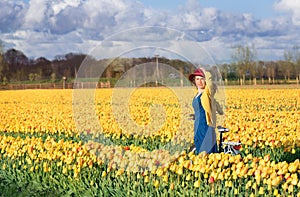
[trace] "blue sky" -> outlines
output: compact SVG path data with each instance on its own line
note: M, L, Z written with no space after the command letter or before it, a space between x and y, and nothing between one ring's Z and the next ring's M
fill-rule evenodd
M247 46L255 46L258 53L257 59L264 60L276 60L283 59L285 50L290 50L295 46L300 46L300 1L292 0L265 0L259 1L245 0L112 0L5 0L0 2L0 38L6 49L13 48L23 51L29 58L37 58L43 56L51 60L57 56L71 52L80 53L87 53L100 46L107 47L101 51L112 51L111 45L117 48L140 47L156 41L161 48L171 45L180 51L180 46L174 45L174 41L183 40L188 42L190 38L211 54L217 63L231 61L233 47L238 45ZM164 27L165 31L155 29L151 30L147 27ZM135 31L131 29L145 27L144 32L139 29ZM168 28L177 30L172 32ZM125 31L129 34L120 33Z
M259 2L251 0L199 0L200 5L204 7L213 7L223 11L228 12L239 14L246 13L252 13L257 19L272 17L273 17L279 14L275 12L274 13L273 5L275 1L276 0L264 0ZM175 10L179 8L186 3L186 0L137 0L140 2L147 7L147 6L155 9L162 10ZM24 2L29 2L29 0L24 0Z
M279 14L275 12L273 8L274 0L264 0L257 2L259 1L251 0L199 0L200 5L204 7L213 7L226 12L234 13L238 14L247 13L252 13L254 17L260 19L265 18L274 17ZM185 4L186 0L139 0L146 6L148 6L156 9L171 10L178 9L180 6Z

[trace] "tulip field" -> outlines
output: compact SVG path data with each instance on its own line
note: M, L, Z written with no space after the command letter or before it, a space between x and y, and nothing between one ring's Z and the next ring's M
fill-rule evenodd
M219 124L231 130L223 135L223 141L238 141L242 143L241 154L235 156L222 153L209 154L201 153L197 155L187 151L193 142L193 121L188 117L193 111L191 104L193 96L193 89L185 87L180 92L185 96L177 97L171 88L136 88L131 94L126 105L118 104L119 94L124 96L129 89L117 89L111 88L94 90L94 96L87 105L85 99L85 90L46 90L22 90L0 91L0 196L296 196L300 197L300 86L274 86L225 87L226 104L224 102L225 115Z

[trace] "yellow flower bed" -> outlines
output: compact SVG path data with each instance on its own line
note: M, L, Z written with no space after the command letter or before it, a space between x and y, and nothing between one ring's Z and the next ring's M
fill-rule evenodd
M0 104L1 106L0 116L1 122L0 127L0 131L29 133L40 132L54 133L57 134L64 133L67 135L73 135L76 130L73 118L72 107L72 90L21 90L19 91L2 91Z
M234 140L239 139L246 149L249 146L260 148L264 148L265 146L276 147L285 147L287 151L291 151L296 147L300 147L300 89L230 89L225 92L226 94L227 108L225 126L231 129L227 136L228 140Z
M268 90L262 89L228 89L226 92L226 112L224 126L230 128L231 132L226 136L228 140L239 140L246 146L255 146L263 148L265 146L277 147L284 146L291 151L293 146L299 147L300 143L299 139L300 115L299 107L300 99L299 89L282 89L284 90L272 89ZM186 119L188 115L193 112L190 103L193 95L186 95L184 101L179 101L171 90L165 88L160 90L150 89L152 90L142 89L134 92L131 96L128 105L113 107L111 103L112 99L113 89L103 90L97 90L94 102L95 109L94 113L98 120L103 132L117 138L122 134L125 136L133 135L137 137L145 137L158 135L163 137L165 141L169 141L177 134L179 142L187 141L192 141L193 137L192 126L192 122L185 121L182 125L182 119ZM73 94L72 90L27 90L23 91L1 91L0 131L29 133L42 132L74 136L78 131L75 124L72 103L72 98ZM126 128L122 130L122 125L128 123L135 124L135 130L131 130ZM150 113L154 105L159 105L158 112L161 114ZM88 117L79 117L87 126L90 123ZM115 120L121 116L117 114L123 114L124 119ZM188 90L181 93L191 93Z
M105 165L105 169L101 173L102 178L108 177L113 172L115 177L123 177L127 173L137 173L138 179L143 179L144 184L152 184L154 188L159 189L161 185L168 184L171 191L191 185L195 188L205 188L202 183L211 184L219 183L226 188L232 188L237 195L240 189L233 188L236 180L246 180L246 185L239 186L244 190L257 191L259 195L271 192L277 197L279 191L285 191L290 195L300 187L300 161L296 159L290 162L272 160L279 155L278 151L282 150L288 154L299 154L300 142L300 89L226 89L225 93L226 103L223 126L230 128L230 132L224 134L224 141L241 141L243 155L234 156L222 153L197 155L179 151L172 152L170 148L149 150L134 144L122 145L126 140L139 141L146 144L155 140L159 139L162 147L183 146L193 142L193 122L187 118L193 111L191 105L193 94L193 89L187 88L177 92L167 88L153 89L139 88L134 90L118 89L95 90L93 98L85 99L84 95L73 104L75 93L71 90L37 90L1 91L0 112L0 145L1 157L6 160L2 165L2 170L6 170L11 160L13 167L31 172L42 168L43 172L50 172L58 168L63 175L71 173L73 178L78 178L82 169ZM109 144L103 143L99 136L110 138ZM215 192L218 188L211 187L210 192ZM257 152L263 152L262 156L256 156ZM95 185L94 180L89 180L91 185ZM83 135L89 139L81 141ZM78 104L80 108L73 107ZM85 105L93 106L86 108Z

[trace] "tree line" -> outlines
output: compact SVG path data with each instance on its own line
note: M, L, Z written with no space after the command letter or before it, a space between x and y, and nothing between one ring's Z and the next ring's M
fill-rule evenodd
M158 61L157 57L125 58L106 59L98 60L85 54L80 54L70 53L63 55L57 55L52 61L42 57L35 59L30 59L21 51L14 49L10 49L4 52L0 45L0 83L4 84L18 82L55 82L61 81L63 78L69 81L74 80L77 76L78 71L83 61L88 59L90 64L95 65L109 63L102 75L98 77L108 79L117 79L128 70L132 68L136 65ZM283 52L283 60L273 61L268 61L256 60L256 51L254 46L236 46L234 54L232 54L232 62L217 65L225 82L232 81L237 81L242 85L246 83L257 84L259 79L261 84L268 83L270 84L275 83L279 79L288 82L292 80L299 82L300 76L300 51L297 45L291 50ZM194 71L194 64L177 59L168 59L163 57L159 57L159 63L170 65L185 76Z
M283 56L283 60L273 61L267 61L257 60L257 53L254 45L244 47L239 45L235 47L235 51L232 55L232 63L219 65L219 68L222 74L223 79L228 80L238 80L239 84L242 85L248 80L250 84L257 84L257 80L260 80L261 85L265 83L274 84L278 79L286 83L287 83L294 79L298 85L300 78L300 50L299 46L295 46L290 50L285 50Z

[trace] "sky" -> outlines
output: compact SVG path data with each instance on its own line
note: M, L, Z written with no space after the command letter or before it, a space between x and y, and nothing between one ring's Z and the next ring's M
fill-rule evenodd
M260 1L244 0L105 0L2 0L0 4L0 39L5 49L14 48L21 51L29 58L45 57L49 59L72 52L73 53L96 54L99 58L113 55L150 56L157 54L168 57L178 56L196 60L199 54L206 54L204 58L211 59L216 63L230 62L236 46L247 46L255 48L257 60L279 60L284 58L284 52L292 49L296 46L300 46L300 11L300 1L292 0L266 0ZM145 47L152 48L152 52L146 51Z
M201 7L212 7L225 12L229 12L235 14L252 13L255 18L260 19L264 18L273 17L277 14L273 8L274 0L264 0L259 2L255 1L247 0L198 0L199 3ZM164 10L177 9L178 7L182 7L185 4L186 0L164 0L166 1L158 0L143 0L139 1L141 2L147 7L151 7L157 9Z

